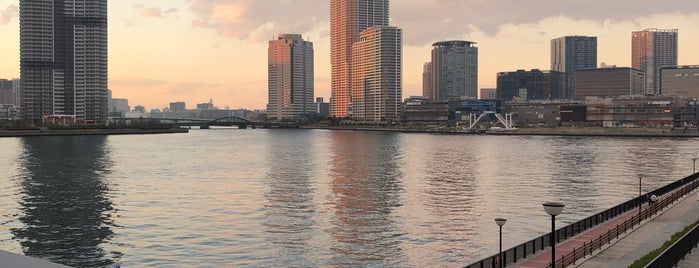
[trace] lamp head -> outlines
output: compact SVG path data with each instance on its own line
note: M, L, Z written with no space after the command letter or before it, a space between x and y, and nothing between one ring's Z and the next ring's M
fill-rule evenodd
M507 220L503 218L496 218L495 221L497 225L502 226L506 223Z
M553 202L548 202L543 204L545 210L549 215L554 216L558 215L562 212L565 205L561 204L563 203Z

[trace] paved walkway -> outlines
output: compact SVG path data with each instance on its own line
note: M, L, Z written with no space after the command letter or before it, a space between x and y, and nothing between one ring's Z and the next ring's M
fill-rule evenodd
M45 260L39 259L34 258L16 254L5 251L0 250L0 268L70 268L70 267L62 265L49 262Z
M610 244L603 246L601 250L596 251L593 256L575 262L580 267L591 267L595 268L614 267L626 267L638 258L659 247L675 233L699 219L699 204L696 200L696 191L695 191L654 216L649 220L621 235ZM600 225L556 245L556 253L557 259L564 254L570 253L572 249L580 246L584 243L596 238L625 221L638 214L638 210L632 210ZM538 267L547 267L550 263L552 253L549 249L511 265L515 267L531 268ZM699 267L695 262L690 267ZM699 255L699 250L694 253Z
M658 248L675 233L680 231L689 225L699 220L699 204L696 200L697 191L694 191L672 206L666 209L656 216L647 221L623 238L615 241L608 247L596 255L584 261L579 267L599 268L614 267L626 267L641 257ZM691 267L699 267L699 262L695 262Z

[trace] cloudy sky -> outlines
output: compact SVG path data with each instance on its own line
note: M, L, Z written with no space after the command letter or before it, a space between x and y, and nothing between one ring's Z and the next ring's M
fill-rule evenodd
M329 20L329 0L109 0L109 86L115 97L128 98L131 106L144 105L147 109L167 107L171 101L185 101L189 109L212 98L217 107L264 109L267 101L267 42L280 33L298 33L315 44L315 80L316 96L330 99ZM679 29L679 63L683 65L699 64L699 0L655 1L651 0L395 0L391 2L391 24L404 30L404 96L420 95L422 65L429 60L432 42L447 40L465 40L477 42L479 49L479 87L495 87L496 72L523 69L550 69L550 39L568 35L598 36L598 62L620 66L631 66L631 32L647 28ZM17 0L0 0L0 78L19 77L19 29Z

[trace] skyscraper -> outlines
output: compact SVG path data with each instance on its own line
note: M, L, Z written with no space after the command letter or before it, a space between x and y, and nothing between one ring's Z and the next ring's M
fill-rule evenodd
M389 0L331 0L330 6L331 16L331 103L330 114L334 117L348 117L351 105L352 57L352 45L358 41L360 33L366 29L376 26L387 26L389 21Z
M646 29L641 31L634 31L632 34L632 68L640 70L645 73L645 93L652 95L660 95L660 68L677 66L678 52L678 29Z
M433 79L432 68L432 62L428 62L423 65L423 92L422 96L430 99L434 99Z
M376 26L363 31L360 36L360 40L353 45L352 66L352 118L364 121L378 121L393 120L400 115L402 104L402 30L395 27L387 26Z
M22 119L40 120L47 115L74 115L77 119L103 121L107 118L108 107L107 84L107 0L34 0L30 1L20 1L20 31L21 115Z
M446 100L464 97L478 98L478 49L475 45L475 42L465 41L445 41L434 43L431 55L432 63L432 67L434 99L439 100Z
M311 42L303 40L301 34L280 34L277 40L273 40L269 42L268 54L268 93L267 118L277 120L299 118L303 115L315 112L314 95L314 54L313 45Z
M565 36L551 40L551 70L565 73L567 77L564 93L558 98L570 98L574 96L574 71L584 69L594 69L597 65L597 37L579 36Z

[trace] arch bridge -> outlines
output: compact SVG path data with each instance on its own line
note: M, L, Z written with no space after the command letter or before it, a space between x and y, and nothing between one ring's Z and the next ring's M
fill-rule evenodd
M254 129L256 128L256 123L240 117L232 116L228 116L226 117L222 117L209 122L209 126L236 126L240 129L245 129L249 126Z

